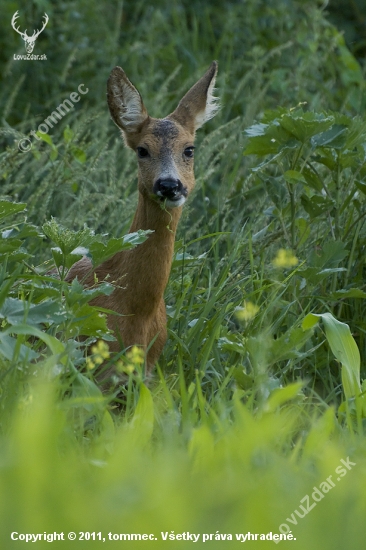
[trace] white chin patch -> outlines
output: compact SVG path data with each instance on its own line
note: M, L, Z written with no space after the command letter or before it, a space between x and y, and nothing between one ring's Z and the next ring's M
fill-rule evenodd
M186 199L184 196L181 196L179 200L175 200L175 201L167 199L165 203L166 205L166 207L171 208L179 207L183 205L185 203Z

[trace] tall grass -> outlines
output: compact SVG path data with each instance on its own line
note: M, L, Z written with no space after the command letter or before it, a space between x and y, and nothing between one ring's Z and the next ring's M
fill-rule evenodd
M161 534L200 533L199 544L239 545L236 534L292 531L296 541L279 542L305 548L363 548L365 507L364 370L365 345L364 298L365 188L365 71L350 53L341 34L327 20L320 3L288 1L176 2L111 2L104 4L77 2L5 5L0 42L2 47L1 129L0 276L0 503L2 546L30 544L10 541L10 533L101 532L109 545L108 533L154 533L154 541L132 543L171 547L192 543L162 538ZM87 304L92 296L79 285L70 286L47 275L53 261L62 269L73 261L71 241L89 247L96 260L112 246L131 246L123 240L136 205L136 164L133 152L124 148L107 114L104 86L111 68L119 63L139 89L152 116L163 116L172 111L185 91L205 70L213 58L219 61L218 93L223 101L220 113L197 134L196 188L184 212L178 232L172 271L166 294L169 339L148 388L134 358L122 356L121 360L136 367L124 392L122 413L117 393L101 394L77 336L86 336L89 344L110 336L99 312ZM8 23L17 8L24 22L40 20L44 11L51 17L35 48L48 56L48 62L14 61L13 53L23 53L24 44ZM82 82L89 91L42 140L33 139L30 152L20 153L17 142L35 129ZM334 483L305 517L301 505L331 475ZM98 541L53 542L80 548L103 543ZM354 464L341 475L335 472L348 458ZM249 541L253 545L275 544L271 541ZM111 292L106 284L98 292Z

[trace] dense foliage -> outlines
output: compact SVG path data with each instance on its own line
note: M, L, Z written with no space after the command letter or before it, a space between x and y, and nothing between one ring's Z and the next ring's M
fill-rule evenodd
M174 547L183 543L162 536L187 532L213 536L205 540L233 546L244 533L293 533L296 541L280 542L304 548L363 548L366 486L364 377L366 349L364 252L366 243L366 103L365 68L357 58L363 46L348 48L342 33L328 21L323 2L287 0L190 1L120 2L98 3L84 0L53 3L46 1L4 5L0 39L2 64L0 154L0 505L2 546L10 547L10 533L85 532L108 533L154 533L154 540L144 543ZM136 202L136 159L124 146L108 114L105 98L106 79L113 65L121 65L138 88L153 117L170 113L184 92L206 70L213 58L219 61L218 91L222 111L197 134L196 188L184 212L178 233L171 277L166 293L170 337L152 380L145 386L140 353L133 349L112 360L104 343L111 339L102 312L88 303L95 295L112 293L113 285L105 281L89 291L77 281L70 285L63 280L67 269L86 252L96 265L117 251L139 245L149 236L141 232L126 236ZM15 60L13 55L25 53L23 41L9 23L18 8L20 25L36 25L46 11L50 21L36 42L35 53L46 53L46 61ZM125 389L103 394L95 383L95 369L106 358L130 376ZM80 98L45 135L36 130L64 100L79 89ZM307 517L299 504L321 487L324 495ZM101 543L97 540L59 543L77 548ZM334 485L324 491L325 480L333 474ZM86 345L92 345L92 355L86 358Z

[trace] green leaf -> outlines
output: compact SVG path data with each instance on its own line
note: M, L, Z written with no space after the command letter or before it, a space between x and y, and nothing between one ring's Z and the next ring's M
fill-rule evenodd
M125 244L128 245L136 246L140 244L141 244L147 240L148 236L154 232L153 230L138 230L138 231L131 233L126 234L123 238Z
M87 255L92 257L93 265L97 266L117 253L122 251L131 249L147 240L149 234L154 231L148 230L144 231L140 229L139 231L125 235L124 237L118 238L112 238L105 244L101 242L93 242L89 247L89 251Z
M238 353L242 355L246 353L246 348L237 335L233 334L234 335L230 335L230 338L226 337L220 337L217 342L217 343L220 350L232 352L231 351Z
M71 268L73 264L80 260L84 255L81 253L77 252L77 250L80 250L80 247L68 254L64 255L59 248L54 248L54 246L51 250L54 261L57 268L64 267L67 269Z
M289 113L282 116L279 120L280 126L302 143L307 142L312 137L330 128L334 123L334 117L330 116L325 116L324 114L311 112L304 113L300 112Z
M39 325L44 323L51 324L55 323L59 324L66 319L66 315L61 306L60 303L52 300L46 300L38 304L30 304L26 302L15 298L7 297L0 309L0 317L6 319L9 324L14 325L18 325L26 322L32 325Z
M78 247L83 246L85 247L96 238L91 230L86 226L81 230L76 232L68 229L56 222L55 218L50 219L52 220L46 222L42 227L44 234L52 240L61 250L64 255L70 254L72 252Z
M304 209L309 215L313 219L319 216L321 216L333 210L335 206L335 202L328 198L318 195L314 195L311 197L309 197L305 194L301 194L301 202Z
M68 143L73 140L74 134L74 133L69 126L66 126L66 127L63 132L64 141L67 143Z
M345 146L348 129L346 126L342 125L334 124L330 129L324 132L320 133L316 135L311 138L311 143L314 148L319 147L331 147L335 149L340 149Z
M70 307L74 306L76 304L79 306L87 303L98 296L102 295L110 295L114 291L115 287L111 284L105 282L101 283L95 288L90 289L84 288L82 284L76 279L74 279L69 287L65 291L65 297L67 305Z
M17 340L9 335L3 334L0 333L0 340L1 344L0 349L0 354L4 357L10 361L13 360L15 351L19 349L18 354L19 352L18 358L22 361L32 361L38 358L40 356L30 348L23 344L19 344Z
M37 131L36 134L40 139L52 147L55 147L52 140L51 136L46 133L44 133Z
M329 269L337 267L342 260L348 256L348 252L345 248L346 244L341 241L331 241L324 243L323 248L319 248L315 250L310 254L308 263L311 266L317 267L323 269Z
M25 335L34 336L38 338L44 342L49 348L52 353L56 355L65 353L65 346L56 338L35 327L25 324L10 327L0 334L0 340L4 335L17 334L21 334ZM65 363L68 357L64 356L61 362Z
M353 289L342 289L334 292L330 295L330 299L334 300L347 299L345 298L365 299L366 297L366 292L356 288L351 288Z
M76 147L72 149L72 153L75 159L82 164L83 164L86 162L87 158L85 151L84 151L80 148L79 148Z
M73 311L73 317L71 322L68 321L66 333L67 337L70 338L81 335L84 336L96 336L103 339L109 332L105 316L97 308L87 304L84 304L80 307L79 307Z
M364 194L366 194L366 183L360 182L362 181L355 180L355 184L358 189Z
M339 321L332 316L331 313L317 314L310 313L304 319L302 326L304 330L308 329L316 324L317 320L322 319L325 329L326 336L330 347L335 357L342 365L342 380L344 392L347 399L359 394L361 390L360 385L360 354L356 343L352 336L348 325Z
M303 174L297 171L293 170L289 170L284 173L284 177L287 182L293 184L301 183L305 184L307 183L305 178Z
M265 412L273 412L279 407L285 403L289 401L298 397L302 389L306 384L303 381L299 382L293 383L283 388L278 388L273 391L270 395L266 403L264 408Z
M140 386L140 393L139 398L132 421L128 425L128 431L133 434L134 439L142 446L145 446L151 440L154 424L154 404L150 390L142 383Z
M13 203L9 201L1 200L0 201L0 220L2 220L17 213L21 211L24 211L26 207L26 203Z

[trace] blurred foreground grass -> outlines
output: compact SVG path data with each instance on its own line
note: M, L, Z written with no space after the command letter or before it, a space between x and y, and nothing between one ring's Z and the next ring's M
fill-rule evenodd
M55 399L55 385L45 381L33 384L28 398L15 413L9 432L1 441L0 461L1 547L27 547L25 542L10 543L10 533L76 532L101 532L107 541L52 542L58 548L90 548L98 545L119 547L123 542L108 541L108 534L154 534L158 541L124 542L137 548L148 546L172 548L186 547L194 542L163 541L161 533L193 533L201 535L196 547L215 545L225 549L241 543L236 540L236 534L280 532L291 530L296 540L278 542L285 547L324 549L364 548L366 501L366 463L364 438L349 435L337 425L332 408L320 415L310 417L304 406L296 402L254 417L235 394L231 421L223 403L220 415L211 411L198 428L188 424L180 426L174 413L159 415L148 390L142 386L139 405L131 422L122 421L114 428L112 421L91 444L86 430L83 441L76 443L70 430L70 410ZM250 547L274 547L274 541L246 541ZM233 540L214 540L219 535L232 535ZM204 535L212 534L213 541L202 542ZM47 542L36 542L34 547L41 549ZM341 471L342 459L349 465ZM328 479L328 490L322 483Z

